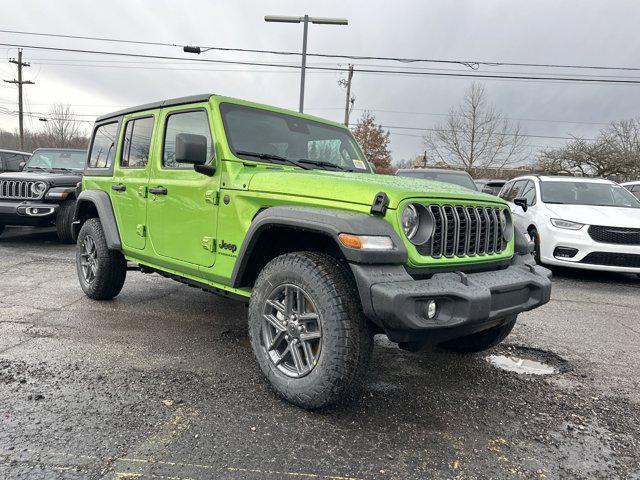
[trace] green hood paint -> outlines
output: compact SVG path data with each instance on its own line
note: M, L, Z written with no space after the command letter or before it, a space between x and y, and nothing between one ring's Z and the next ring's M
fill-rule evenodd
M366 205L371 205L376 194L383 191L389 196L389 208L396 209L403 200L411 198L428 198L442 200L459 200L485 202L503 204L501 200L494 196L472 191L456 185L421 179L384 175L316 170L284 169L261 169L251 176L247 190L267 193L282 194Z

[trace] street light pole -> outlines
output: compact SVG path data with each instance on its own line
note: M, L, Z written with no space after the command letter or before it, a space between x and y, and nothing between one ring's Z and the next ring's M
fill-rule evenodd
M348 19L315 17L309 17L307 14L302 17L278 16L265 16L265 21L268 22L291 23L303 23L303 39L302 54L301 77L300 89L299 112L303 114L304 104L305 83L306 69L307 45L308 29L308 23L330 25L348 25Z
M303 24L303 40L302 55L301 78L300 89L299 108L299 112L303 114L304 106L304 94L305 86L306 66L307 46L308 26L309 20L309 16L305 14Z

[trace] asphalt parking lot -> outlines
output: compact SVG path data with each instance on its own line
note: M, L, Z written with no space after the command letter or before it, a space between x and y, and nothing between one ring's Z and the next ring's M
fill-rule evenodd
M274 397L256 368L247 339L245 306L156 276L130 272L122 294L111 302L98 303L85 298L77 284L72 247L57 244L53 233L8 229L0 242L0 478L298 479L547 478L640 478L640 278L556 270L552 302L537 310L523 315L507 342L492 353L536 359L554 367L558 373L546 376L521 375L496 368L482 356L463 357L441 352L413 354L399 350L383 338L377 340L372 367L362 396L321 412L305 412Z

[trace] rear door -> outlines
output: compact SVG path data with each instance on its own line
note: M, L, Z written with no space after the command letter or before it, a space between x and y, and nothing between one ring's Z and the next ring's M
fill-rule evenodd
M158 110L141 114L127 116L123 120L123 133L120 140L119 154L115 167L110 193L123 245L127 247L140 250L145 248L148 230L146 225L149 172L150 159L155 157L153 136Z
M155 252L174 265L177 270L187 271L194 268L213 266L215 260L217 216L218 210L218 194L220 186L220 169L211 177L196 172L192 165L174 162L176 138L178 134L193 134L207 137L208 164L215 162L213 136L211 128L212 113L208 103L194 105L168 108L163 110L160 116L161 127L158 131L161 138L162 151L158 153L159 161L155 163L149 186L150 195L149 208L149 227L151 243Z

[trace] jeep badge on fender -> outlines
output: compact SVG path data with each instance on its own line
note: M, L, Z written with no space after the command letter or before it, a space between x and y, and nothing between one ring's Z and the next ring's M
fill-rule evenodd
M461 353L480 352L503 341L513 328L518 314L550 301L550 271L535 264L527 237L515 230L509 209L502 199L460 187L419 179L376 175L348 128L341 124L290 111L216 95L203 95L157 102L105 115L96 120L75 215L76 261L80 287L93 300L113 299L123 287L130 261L146 272L153 272L248 303L249 336L258 366L278 394L299 407L314 409L338 402L359 385L366 373L375 333L383 333L403 348L418 349L432 344Z

